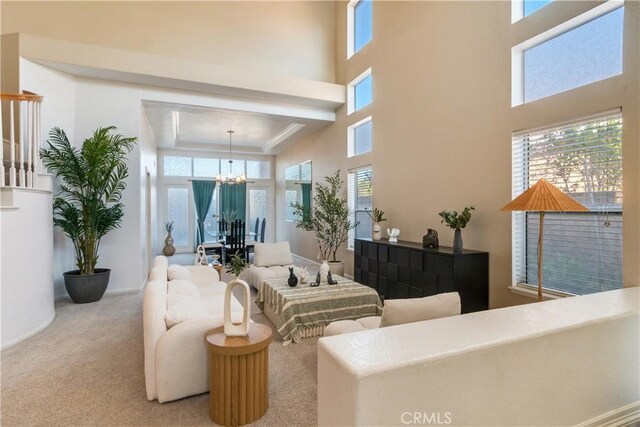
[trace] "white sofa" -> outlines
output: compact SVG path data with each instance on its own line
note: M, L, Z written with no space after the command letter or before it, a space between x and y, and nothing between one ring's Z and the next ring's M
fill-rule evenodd
M157 256L144 291L143 318L146 393L149 400L157 399L161 403L209 391L208 376L207 349L205 339L208 332L223 325L223 308L226 283L221 281L217 272L212 267L195 265L169 269L167 258L163 256ZM172 282L181 282L183 287L194 289L187 282L192 282L197 292L199 304L193 310L187 306L173 303L177 298L173 292ZM232 302L232 318L234 322L241 322L243 313L243 306L233 297ZM168 281L174 269L180 272L177 277L173 274L174 281ZM186 317L181 321L175 317Z
M300 271L299 267L293 266L293 262L289 241L275 243L256 243L254 250L254 263L246 270L245 279L250 285L259 290L260 285L264 280L280 278L287 278L289 275L289 267L294 267L294 274L299 275Z
M389 299L385 300L382 316L373 316L352 320L342 320L330 323L325 329L324 337L362 331L403 324L459 315L461 314L461 303L459 294L455 292L437 294L429 297L408 299Z

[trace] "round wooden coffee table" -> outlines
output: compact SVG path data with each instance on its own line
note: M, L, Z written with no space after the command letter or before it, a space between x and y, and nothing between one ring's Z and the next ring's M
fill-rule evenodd
M263 324L251 323L247 337L227 337L222 326L206 337L209 352L210 382L210 398L209 413L211 420L220 425L229 426L238 426L248 424L257 420L265 414L268 407L269 349L272 333L271 328Z

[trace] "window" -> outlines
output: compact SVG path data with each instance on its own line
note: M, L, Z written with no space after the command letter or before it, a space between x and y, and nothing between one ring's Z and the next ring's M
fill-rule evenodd
M189 190L185 187L167 187L167 221L174 221L174 227L172 234L175 246L188 246L189 242L189 229L190 225L189 206Z
M247 174L247 178L252 179L270 179L270 161L246 161Z
M553 0L512 0L512 23L514 23L521 19L530 15L548 5Z
M251 188L249 191L249 213L246 224L247 231L254 231L255 223L258 218L260 222L268 216L268 190L265 188ZM258 233L260 230L261 223L259 223Z
M231 172L234 176L238 176L244 174L245 174L245 160L240 160L234 159L231 165L232 169L230 172L230 164L228 159L221 159L221 169L223 175L227 175Z
M571 213L545 213L544 232L544 258L543 285L545 289L570 294L585 294L621 288L622 284L622 115L616 111L556 126L513 134L513 148L514 196L518 195L541 178L544 178L587 207L591 212ZM516 284L537 285L537 248L539 217L537 213L516 212L514 216L513 245L514 279Z
M353 125L348 127L348 157L352 157L372 151L372 122L371 117L368 117Z
M368 105L372 102L372 87L371 68L369 68L348 85L348 115Z
M513 48L513 105L517 105L546 97L608 78L622 73L622 44L624 7L619 7L621 3L611 0L577 17L531 39Z
M348 59L363 47L372 39L372 0L352 0L348 5L347 14L348 12Z
M296 218L294 209L292 205L293 204L299 201L298 191L294 190L286 190L285 193L286 207L285 220L289 222L293 222Z
M165 156L163 160L163 174L166 176L192 176L192 170L191 157L187 157Z
M193 158L193 177L207 177L211 178L215 176L220 173L220 163L219 159L201 158Z
M348 241L348 248L353 250L355 238L372 238L372 221L369 215L372 209L372 171L371 167L364 168L349 172L348 179L348 204L352 222L357 224L355 228L349 232Z
M523 13L525 17L530 15L531 14L547 5L552 1L550 0L524 0L523 3Z

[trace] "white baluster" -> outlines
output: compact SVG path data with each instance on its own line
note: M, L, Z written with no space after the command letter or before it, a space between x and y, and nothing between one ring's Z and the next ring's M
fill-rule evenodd
M5 178L4 157L4 140L3 129L2 106L2 102L0 99L0 139L1 143L0 156L0 187L5 186Z
M40 173L39 158L40 146L41 142L40 113L40 101L36 101L34 104L35 116L35 142L33 156L33 168L34 172L33 177L33 183L35 189L38 185L38 174Z
M34 107L35 103L31 101L27 101L27 145L27 183L27 187L33 188L32 160L33 147L35 142L35 120Z
M26 187L25 171L24 166L24 145L25 137L27 133L28 129L23 120L26 111L28 113L27 109L23 108L23 104L20 100L18 104L20 109L20 128L21 132L19 140L19 159L20 163L19 172L19 185L22 187Z
M13 100L10 100L10 160L11 164L10 169L10 186L15 187L16 185L16 179L15 156L15 134L14 111L14 104Z

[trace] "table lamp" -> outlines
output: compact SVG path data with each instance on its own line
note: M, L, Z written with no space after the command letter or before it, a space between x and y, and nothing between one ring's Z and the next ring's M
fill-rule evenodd
M540 179L539 181L499 210L504 211L524 211L539 212L540 218L538 248L538 301L542 301L542 289L543 247L543 224L545 212L581 212L589 210L581 204L544 179Z

